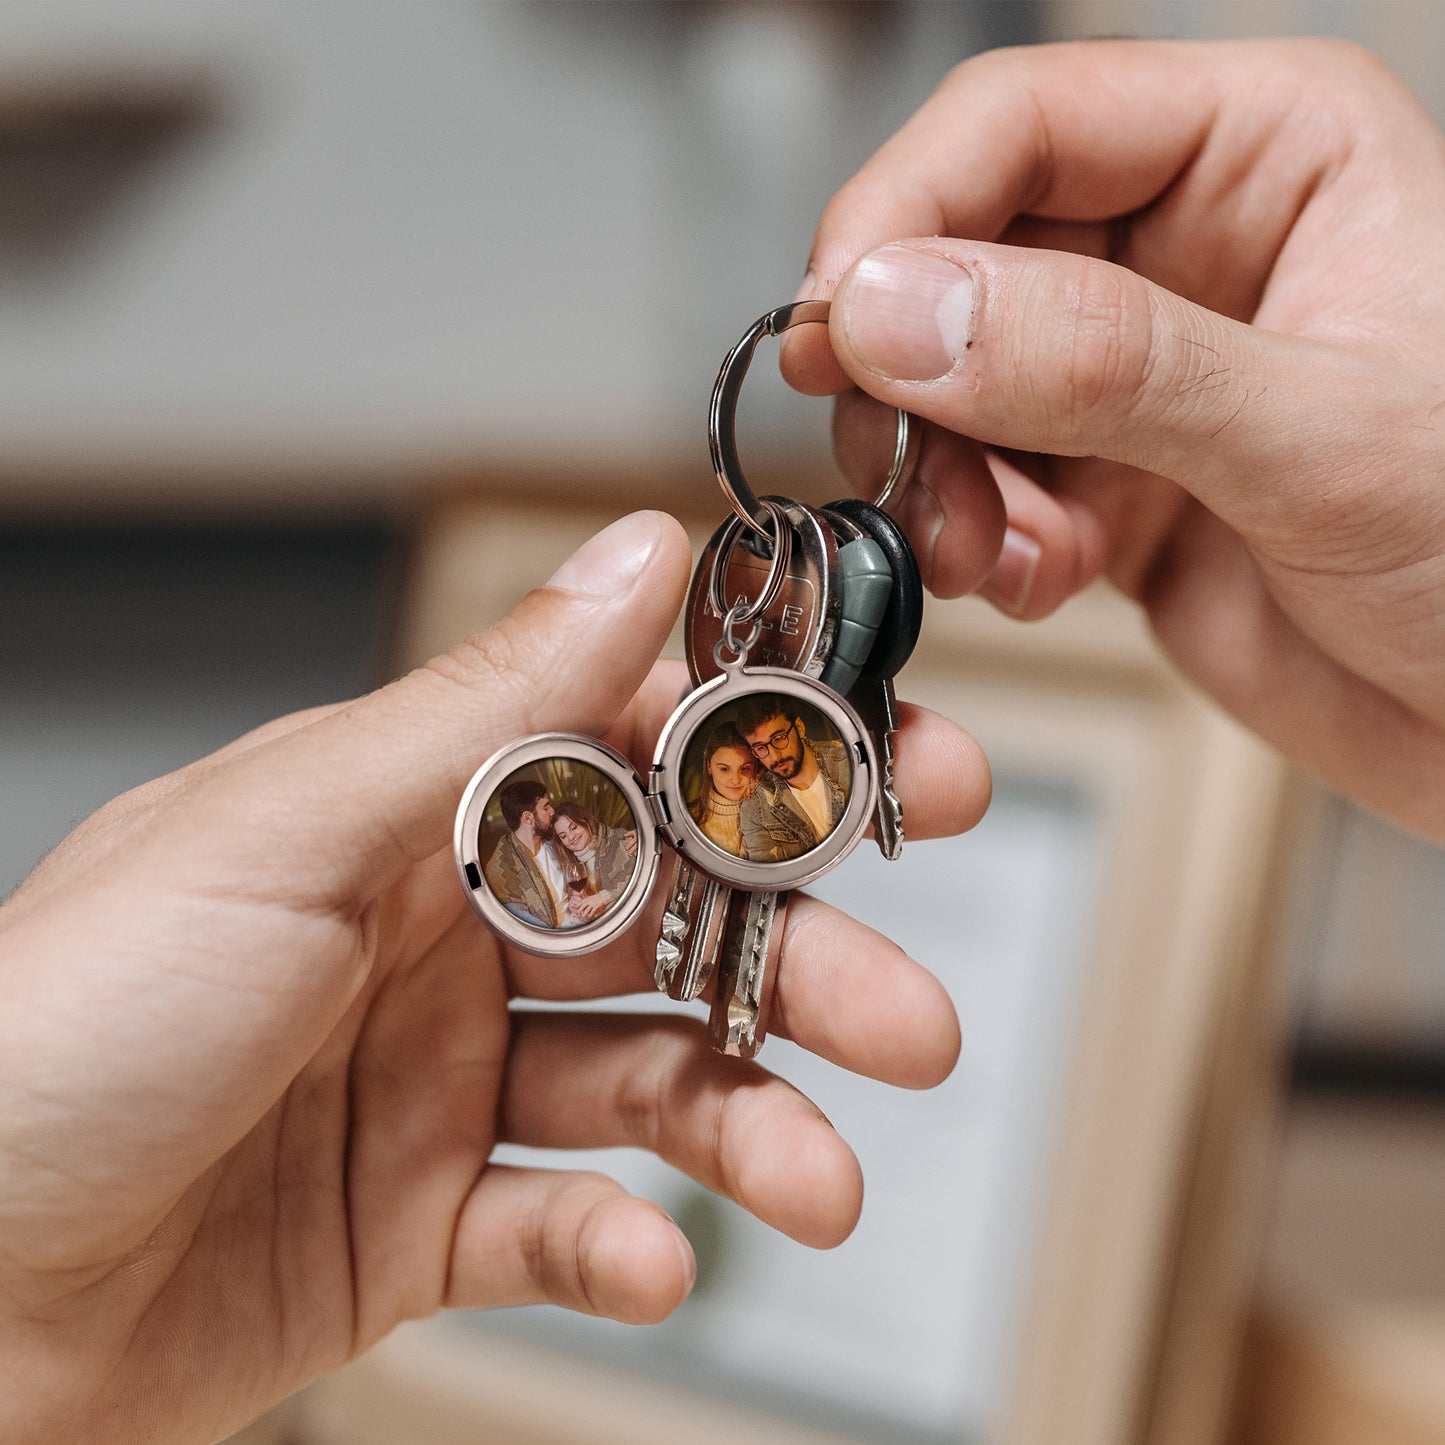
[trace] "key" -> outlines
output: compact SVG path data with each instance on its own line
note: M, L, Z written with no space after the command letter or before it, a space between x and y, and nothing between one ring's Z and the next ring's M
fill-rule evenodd
M863 528L840 514L823 514L839 536L838 565L841 598L840 615L831 649L819 679L844 696L850 694L870 656L892 597L892 571L881 547Z
M787 574L776 598L760 619L763 634L749 656L755 665L776 666L818 677L832 651L841 609L838 546L832 526L814 511L786 498L769 498L782 505L794 529ZM685 613L686 652L693 685L698 685L720 674L713 651L722 634L722 617L712 605L709 591L714 560L720 551L728 552L723 594L730 602L759 595L769 562L752 549L739 519L732 517L717 530L703 551L693 575Z
M751 1060L763 1044L777 977L777 963L790 893L731 892L725 933L719 955L718 980L709 1020L709 1039L715 1051Z
M874 814L875 840L883 856L890 861L897 861L901 856L904 837L903 812L896 790L894 772L894 738L900 726L893 678L864 677L860 679L849 699L868 728L879 764L878 799Z
M902 808L895 789L893 740L900 724L893 680L912 654L921 630L924 592L916 560L904 533L895 521L875 505L856 499L846 499L825 506L824 513L867 531L886 555L891 573L891 590L887 608L860 676L848 696L870 731L879 764L878 804L874 816L875 838L884 857L895 862L901 855L904 834Z
M655 979L659 990L678 1001L691 1001L700 995L714 971L727 919L727 906L732 890L698 872L685 858L678 854L656 951Z

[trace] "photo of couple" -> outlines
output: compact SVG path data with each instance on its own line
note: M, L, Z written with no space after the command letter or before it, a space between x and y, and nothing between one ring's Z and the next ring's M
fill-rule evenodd
M853 776L846 749L815 709L783 694L755 694L717 711L699 731L688 749L685 770L689 811L706 837L719 848L749 861L778 862L795 858L818 846L832 834L845 810Z
M480 840L486 884L507 910L524 921L546 929L573 929L601 917L624 894L636 867L637 837L635 823L622 792L595 768L563 757L519 770L498 788L486 806Z

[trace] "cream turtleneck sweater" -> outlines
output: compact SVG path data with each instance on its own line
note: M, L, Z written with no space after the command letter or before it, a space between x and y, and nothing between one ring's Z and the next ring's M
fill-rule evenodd
M700 825L706 836L721 848L738 857L744 857L740 820L741 800L729 800L714 792L710 798L708 811Z

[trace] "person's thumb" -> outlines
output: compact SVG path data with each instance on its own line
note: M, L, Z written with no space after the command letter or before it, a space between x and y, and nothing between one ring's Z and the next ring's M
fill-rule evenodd
M355 904L385 884L407 866L447 844L459 798L470 775L496 749L527 734L552 730L600 734L629 701L656 660L679 610L691 560L687 539L678 522L663 513L640 512L621 519L591 539L501 621L375 693L243 757L214 782L256 826L225 845L231 867L262 874L284 868L290 894L302 890L311 906ZM217 813L230 812L223 799L213 799Z
M872 395L986 444L1030 452L1105 458L1170 476L1245 533L1273 528L1295 501L1317 502L1322 485L1344 480L1358 460L1340 457L1338 416L1359 415L1366 399L1385 391L1373 382L1370 363L1323 344L1232 320L1192 304L1121 266L1082 255L933 237L892 243L865 254L838 284L830 315L830 338L838 359L855 383Z
M138 1219L149 1232L197 1174L244 1135L316 1052L366 981L376 944L374 897L415 862L446 846L462 789L474 768L501 744L534 730L600 731L629 700L659 652L680 604L689 562L685 534L670 517L640 512L595 536L501 622L387 687L181 777L124 835L124 847L105 851L6 930L6 990L0 994L0 1100L36 1181L0 1211L8 1241L35 1240L68 1266L102 1243L119 1258ZM328 1118L325 1084L302 1100Z

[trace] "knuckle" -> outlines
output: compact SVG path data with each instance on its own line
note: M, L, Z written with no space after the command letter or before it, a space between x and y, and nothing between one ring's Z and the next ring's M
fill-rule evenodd
M423 664L411 674L411 679L434 687L438 685L474 696L484 694L494 707L514 715L520 727L529 728L532 712L544 698L545 689L534 675L538 660L545 649L521 647L508 618L471 636Z
M671 1100L670 1071L655 1058L650 1064L630 1074L619 1084L613 1103L615 1114L621 1126L622 1137L631 1145L657 1152L661 1140L662 1124L668 1116L668 1107Z
M1386 68L1372 52L1358 42L1337 37L1311 37L1296 41L1296 53L1300 70L1306 80L1317 83L1342 79L1366 86L1376 85L1383 81L1393 84L1393 79Z
M949 95L972 84L982 77L996 70L999 50L989 50L971 56L955 64L946 72L936 88L935 95Z
M1292 42L1292 65L1271 73L1286 105L1292 140L1309 155L1333 160L1347 154L1364 137L1376 132L1388 133L1390 146L1395 144L1403 112L1417 110L1412 95L1374 54L1354 41L1321 36Z
M559 1180L538 1208L532 1212L520 1233L519 1246L525 1270L543 1297L557 1304L599 1313L590 1293L586 1260L589 1238L601 1210L622 1192L606 1175L589 1171L576 1171Z
M949 91L999 76L1015 76L1023 69L1036 63L1037 46L998 46L979 52L954 65L945 75L938 88L939 91Z
M1089 258L1078 258L1064 310L1067 330L1057 353L1064 370L1049 401L1063 410L1059 419L1068 437L1097 434L1100 413L1120 419L1136 407L1147 390L1155 367L1156 333L1148 284L1126 269Z
M421 669L465 688L487 690L505 680L517 665L516 649L503 626L499 624L470 636L447 651L429 660Z

